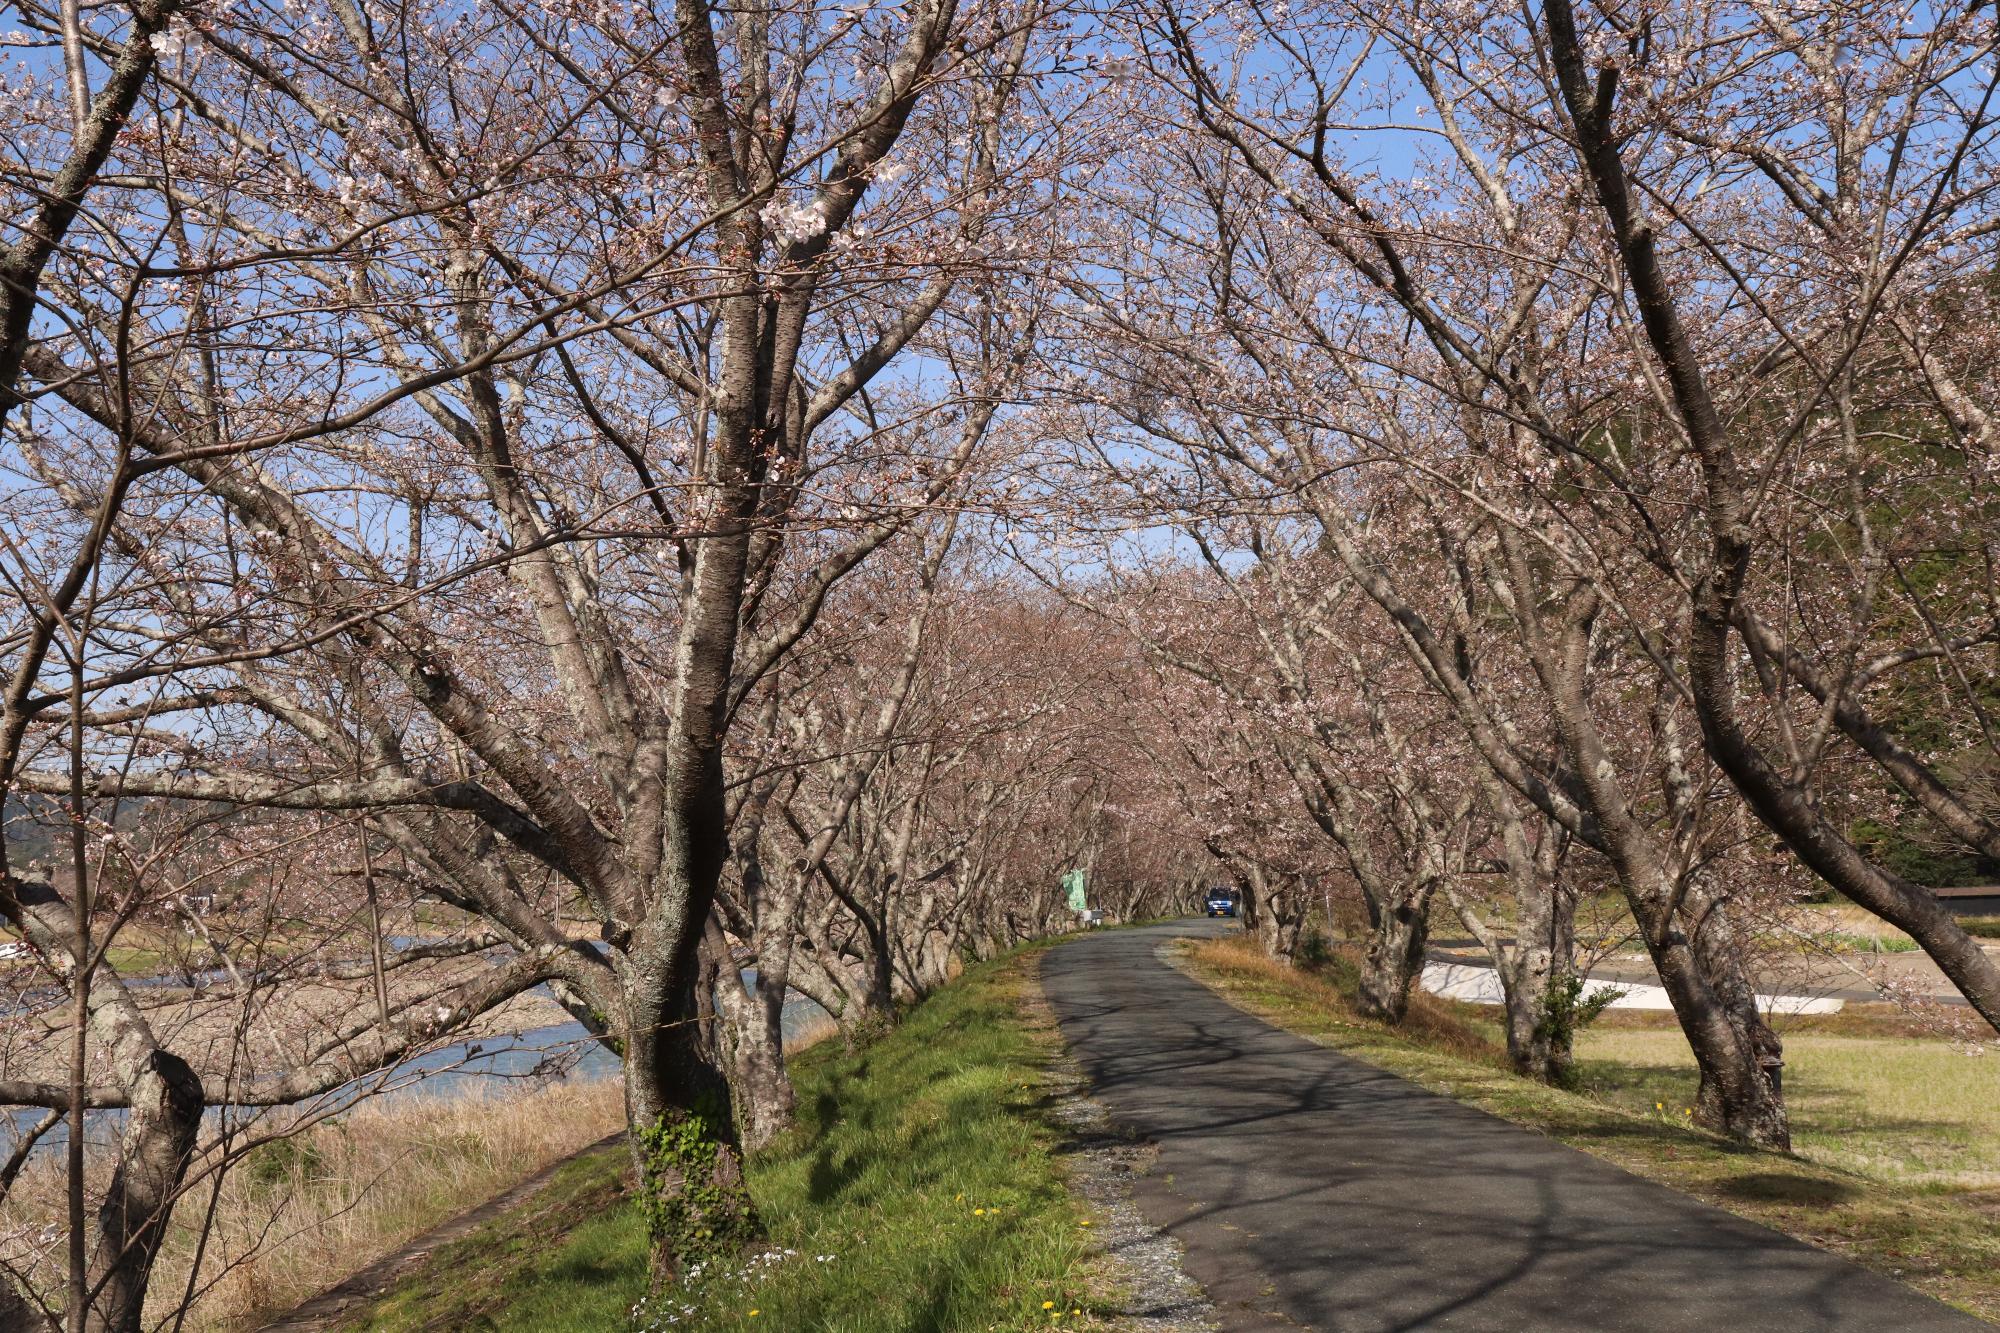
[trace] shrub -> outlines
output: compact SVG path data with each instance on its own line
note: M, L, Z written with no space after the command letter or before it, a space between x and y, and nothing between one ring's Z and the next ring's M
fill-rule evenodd
M310 1182L324 1177L328 1169L327 1154L313 1135L289 1134L261 1143L246 1154L241 1168L252 1185L266 1189L283 1188Z
M1574 972L1565 972L1552 979L1546 993L1536 1031L1537 1037L1560 1051L1573 1051L1576 1037L1626 992L1615 987L1603 987L1586 996L1587 978ZM1566 1086L1572 1085L1575 1076L1572 1066L1565 1062L1558 1065L1556 1080Z

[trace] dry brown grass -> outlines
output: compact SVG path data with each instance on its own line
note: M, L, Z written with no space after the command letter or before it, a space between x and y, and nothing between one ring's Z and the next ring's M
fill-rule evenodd
M369 1103L338 1119L252 1149L224 1177L201 1263L200 1297L184 1327L192 1333L242 1329L289 1308L465 1209L472 1208L545 1166L623 1127L622 1086L615 1080L596 1080L435 1100L393 1099ZM170 1311L185 1291L211 1189L205 1180L182 1202L155 1275L148 1323ZM0 1216L0 1234L33 1235L49 1224L61 1228L62 1173L59 1160L34 1163L18 1182ZM44 1289L59 1283L60 1273L44 1266L36 1275Z
M1888 1003L1850 1001L1835 1014L1773 1015L1771 1024L1787 1042L1802 1036L1835 1036L1934 1039L1939 1035L1938 1017L1933 1013ZM1593 1022L1593 1031L1679 1031L1678 1021L1671 1010L1608 1009Z
M1413 987L1406 1019L1394 1028L1362 1016L1351 1001L1360 951L1348 945L1336 946L1332 960L1319 969L1307 970L1271 958L1239 938L1191 941L1186 951L1196 966L1258 976L1261 980L1284 986L1331 1019L1374 1031L1391 1032L1431 1049L1463 1059L1505 1068L1507 1061L1506 1050L1461 1016L1456 1005Z

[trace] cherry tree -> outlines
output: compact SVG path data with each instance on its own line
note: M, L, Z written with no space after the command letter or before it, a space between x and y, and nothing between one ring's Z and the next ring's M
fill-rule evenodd
M257 758L185 745L176 761L100 779L94 795L362 813L378 848L499 939L485 986L550 985L623 1059L636 1154L663 1207L655 1262L668 1275L697 1236L725 1239L748 1224L727 1085L701 1035L701 943L728 854L727 735L757 685L809 634L831 588L948 493L982 442L1035 314L1018 276L1053 262L1045 186L1073 141L1016 114L1045 15L1035 7L935 4L891 12L781 8L523 12L409 5L198 15L160 47L186 111L154 121L120 177L138 215L163 218L171 262L135 261L198 300L203 337L184 347L185 302L81 319L26 351L35 399L80 439L113 437L197 497L176 527L132 536L135 549L180 562L148 614L202 643L232 702L283 738ZM692 1158L669 1162L645 1146L659 1125L692 1125ZM144 355L105 356L135 330Z
M1705 1122L1761 1142L1785 1142L1777 1040L1757 1010L1743 950L1742 901L1705 876L1696 827L1644 793L1668 779L1647 728L1619 738L1588 685L1605 606L1615 607L1617 631L1642 647L1652 626L1625 606L1588 529L1551 562L1541 536L1553 530L1498 491L1514 475L1538 505L1547 473L1521 474L1518 462L1539 431L1578 433L1578 402L1545 354L1513 360L1517 345L1561 346L1563 331L1585 328L1592 306L1573 291L1591 291L1537 248L1575 229L1553 190L1535 196L1537 211L1468 183L1444 196L1418 175L1400 183L1372 169L1351 170L1334 154L1332 120L1399 104L1395 85L1360 84L1357 60L1374 31L1358 16L1329 6L1280 16L1224 15L1192 27L1168 9L1134 35L1158 68L1160 138L1189 181L1181 192L1136 192L1128 213L1146 256L1112 298L1088 302L1096 336L1131 353L1100 357L1094 394L1171 451L1222 456L1274 505L1293 503L1453 713L1473 754L1540 819L1611 860L1704 1073L1698 1109ZM1459 630L1499 618L1513 630L1512 669L1494 674ZM1258 500L1164 474L1156 483L1177 503L1238 508ZM1410 552L1443 541L1445 583L1426 576ZM1440 525L1420 502L1377 507L1405 484L1429 493L1429 512L1458 511ZM1508 208L1523 243L1495 249L1483 239ZM1458 608L1432 594L1459 586Z
M1944 832L1987 858L2000 854L2000 827L1977 797L1976 774L2000 756L1988 715L1995 631L1990 512L1993 477L1990 352L1962 303L1983 298L1992 251L1994 18L1975 10L1907 13L1846 4L1801 18L1761 5L1716 5L1631 19L1557 3L1544 10L1548 70L1569 165L1594 205L1615 274L1629 293L1633 358L1648 390L1644 433L1674 450L1707 536L1669 569L1686 586L1685 675L1707 749L1764 823L1833 888L1911 934L1988 1022L2000 1027L2000 970L1931 894L1859 847L1848 822L1880 801L1840 778L1836 742L1846 742ZM1919 740L1937 718L1947 734Z

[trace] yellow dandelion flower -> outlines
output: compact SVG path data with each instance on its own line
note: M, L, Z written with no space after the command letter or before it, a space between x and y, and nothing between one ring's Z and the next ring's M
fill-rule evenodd
M974 1216L984 1216L986 1211L984 1208L976 1208L972 1211Z
M1656 1102L1656 1110L1664 1110L1664 1104L1660 1102Z
M1053 1301L1044 1301L1041 1307L1045 1310L1053 1309L1055 1304Z
M748 1311L748 1317L754 1318L760 1316L761 1310L757 1308L753 1308Z

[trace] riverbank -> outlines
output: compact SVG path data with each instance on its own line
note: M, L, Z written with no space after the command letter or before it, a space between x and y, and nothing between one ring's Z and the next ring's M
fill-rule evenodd
M623 1126L621 1086L613 1079L567 1081L530 1089L502 1086L443 1099L399 1097L368 1103L336 1119L251 1149L225 1178L218 1194L199 1183L174 1215L152 1288L148 1324L194 1289L201 1294L185 1324L188 1333L229 1333L259 1325L448 1219ZM0 1234L9 1237L7 1261L25 1264L44 1288L59 1284L60 1245L36 1245L35 1237L60 1233L64 1204L62 1162L54 1157L29 1163L0 1211Z

